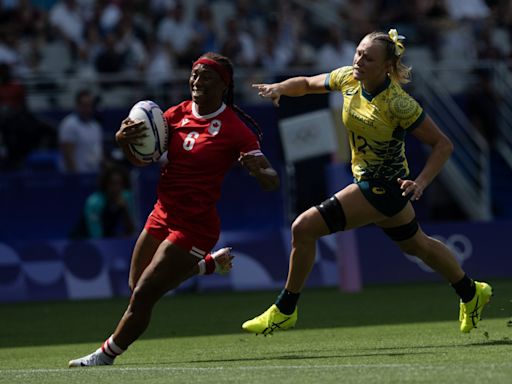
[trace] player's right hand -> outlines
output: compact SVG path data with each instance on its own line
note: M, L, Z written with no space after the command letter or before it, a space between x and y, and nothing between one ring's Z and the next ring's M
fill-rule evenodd
M123 120L121 125L115 136L116 141L121 144L140 144L139 140L147 136L147 128L143 121L134 121L129 118Z
M278 89L278 85L279 84L276 83L272 84L252 84L252 87L257 89L258 91L258 95L264 98L269 98L273 101L274 106L279 107L279 102L281 94L280 93Z

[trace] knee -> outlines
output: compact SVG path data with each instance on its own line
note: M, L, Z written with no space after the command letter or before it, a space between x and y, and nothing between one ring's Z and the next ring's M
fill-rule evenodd
M291 229L293 242L310 241L314 241L318 239L318 236L315 235L314 227L311 218L306 214L301 214L293 223Z
M129 309L133 312L140 310L150 310L158 299L158 295L156 290L147 284L141 283L134 288L131 296Z

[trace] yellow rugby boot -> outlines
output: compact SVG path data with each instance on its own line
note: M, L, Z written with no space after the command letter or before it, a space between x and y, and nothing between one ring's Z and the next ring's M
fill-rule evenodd
M297 314L297 306L291 315L286 315L280 312L279 308L274 304L262 314L252 319L247 321L242 324L242 329L248 332L257 334L270 335L276 330L286 330L294 327L296 323L298 315Z
M461 332L465 333L469 333L472 329L477 327L478 322L481 320L481 316L484 306L489 302L492 295L492 287L488 284L484 282L479 282L475 281L476 292L474 298L470 302L466 303L460 302L460 311L459 315L460 327Z

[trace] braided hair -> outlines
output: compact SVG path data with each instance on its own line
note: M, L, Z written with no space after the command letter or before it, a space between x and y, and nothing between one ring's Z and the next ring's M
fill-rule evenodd
M230 74L231 80L229 83L227 91L224 95L224 102L235 111L235 112L248 126L256 135L261 143L263 134L261 129L259 125L251 116L241 109L238 105L234 104L234 85L233 76L234 72L233 65L229 58L220 54L212 52L208 52L201 56L201 58L207 58L216 62L220 64L227 69L228 73Z

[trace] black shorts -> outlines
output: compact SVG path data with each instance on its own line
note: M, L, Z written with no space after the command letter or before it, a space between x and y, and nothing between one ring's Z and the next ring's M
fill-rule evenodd
M367 180L356 181L356 183L365 197L370 203L375 208L380 212L389 217L393 216L400 212L407 204L410 199L410 196L402 196L402 191L396 179L392 181L384 179L369 179Z

